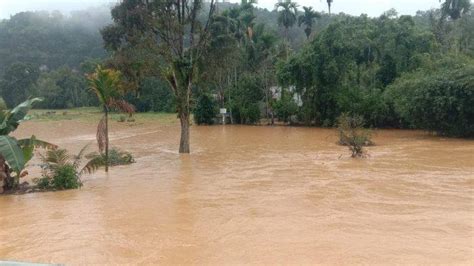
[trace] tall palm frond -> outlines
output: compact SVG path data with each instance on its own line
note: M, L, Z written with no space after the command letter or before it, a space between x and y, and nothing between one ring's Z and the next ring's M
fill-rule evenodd
M80 175L86 174L84 173L90 174L96 171L101 167L104 166L104 161L102 157L96 157L98 156L94 157L87 162L79 172L79 176Z
M102 69L99 65L95 72L89 75L88 79L91 90L95 93L98 99L102 105L106 106L111 98L116 98L120 96L121 80L120 76L120 72L110 69Z
M41 155L41 160L45 163L49 164L50 165L63 165L67 163L70 159L70 157L66 149L56 149L54 150L48 150L45 155Z
M77 169L78 169L81 163L83 158L86 151L89 146L90 145L85 145L79 152L78 154L73 156L74 159L73 164L74 168Z
M59 149L47 151L46 155L41 155L41 159L45 165L45 169L48 171L54 171L63 166L71 165L76 171L78 178L85 173L90 174L96 171L101 167L105 165L104 159L100 156L92 156L84 155L89 145L85 145L80 151L77 155L71 155L64 149ZM80 167L84 158L87 158L88 160L83 167L79 170Z
M317 12L312 9L312 7L303 7L304 11L304 13L298 17L298 26L300 26L300 28L303 24L306 26L304 31L308 39L310 37L312 30L313 25L315 20L321 17L321 15Z
M113 99L109 99L108 106L112 108L114 108L120 111L128 114L131 115L135 112L135 108L133 105L122 99L118 99L112 98Z
M284 2L280 2L275 5L275 9L279 12L278 23L280 26L284 26L287 29L291 27L296 23L297 19L297 14L298 10L297 9L298 5L294 2L288 0Z

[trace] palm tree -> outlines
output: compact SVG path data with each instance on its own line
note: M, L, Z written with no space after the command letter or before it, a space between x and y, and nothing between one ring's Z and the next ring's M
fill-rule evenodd
M328 12L330 16L331 13L331 7L333 0L327 0L328 8Z
M222 28L226 27L228 32L226 33L232 33L238 42L240 47L246 42L250 40L253 33L254 21L256 17L254 14L254 4L257 2L254 0L249 1L245 0L242 0L241 5L224 11L221 15L216 15L213 20L213 26L222 27Z
M126 102L122 97L121 83L122 84L120 72L112 69L102 69L99 65L95 72L88 77L90 88L96 95L103 110L104 114L103 118L99 122L96 135L100 152L103 153L105 150L105 171L108 173L109 159L108 113L113 109L119 110L130 114L131 115L135 110L134 106Z
M289 28L293 27L297 20L297 3L293 2L290 1L292 0L287 0L284 2L280 2L275 5L275 10L279 12L278 21L278 25L280 26L284 26L285 30L285 37L288 42L288 32Z
M445 17L449 16L451 19L456 20L460 18L464 14L470 11L471 5L471 4L470 0L445 0L441 7L441 12L442 10L443 17ZM442 0L440 0L441 3Z
M305 29L304 30L308 40L310 36L312 31L313 24L315 20L321 17L320 13L313 10L312 7L303 7L304 11L304 14L300 15L298 18L298 26L305 25Z

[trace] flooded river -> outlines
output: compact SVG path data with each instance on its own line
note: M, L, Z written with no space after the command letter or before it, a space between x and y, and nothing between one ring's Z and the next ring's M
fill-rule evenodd
M0 259L48 263L85 264L308 264L474 264L474 141L439 138L416 131L381 130L373 137L377 145L368 149L370 157L365 159L351 159L348 149L337 145L333 130L310 128L229 126L193 127L191 143L192 155L177 155L179 131L178 124L143 123L133 126L113 122L111 144L132 152L138 162L129 166L114 167L107 176L102 171L86 177L84 188L77 190L0 197ZM33 133L38 137L75 151L95 139L95 123L71 121L36 122L31 120L20 127L18 134L24 136ZM31 169L30 174L37 175L37 170Z

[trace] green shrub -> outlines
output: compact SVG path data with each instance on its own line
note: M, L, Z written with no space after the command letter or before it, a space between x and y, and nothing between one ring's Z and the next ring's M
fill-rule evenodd
M292 93L287 91L283 88L282 93L280 99L279 99L275 102L273 106L273 110L275 110L277 116L281 121L288 122L290 117L296 114L298 110L298 107L293 98L293 97Z
M111 148L109 151L109 166L127 165L130 164L134 163L135 161L132 154L128 152L122 151L116 148ZM97 160L101 162L102 165L105 165L105 154L93 153L91 153L86 156L89 159Z
M56 167L49 173L44 173L42 178L34 180L39 189L52 189L56 190L75 189L82 187L82 183L74 165L69 163L63 165L59 165Z
M236 85L231 92L232 96L231 99L232 114L235 122L242 124L251 124L258 123L260 119L261 113L259 106L260 101L264 99L263 86L263 82L259 77L250 75L251 74L244 74L240 79Z
M454 70L441 69L432 73L420 72L405 75L387 88L386 94L391 100L395 110L408 124L415 128L419 128L435 132L442 135L462 137L474 137L474 67L470 66L465 66Z
M82 183L80 178L83 173L91 173L97 170L101 166L103 166L103 162L97 158L93 158L86 162L84 166L80 167L83 156L87 146L80 151L78 155L71 156L65 149L56 149L47 151L46 155L42 155L41 158L43 162L42 169L43 167L43 174L41 178L32 180L36 183L38 188L43 189L65 190L66 189L76 189L81 187Z
M204 124L210 125L214 123L214 119L216 116L218 112L216 103L209 94L202 94L198 97L196 105L193 111L195 123L199 125Z
M55 189L59 190L70 189L76 189L82 186L82 183L75 168L72 164L66 164L60 166L56 169L55 169L51 179L51 186Z
M47 190L45 189L49 189L53 186L51 186L51 181L49 176L42 176L42 177L37 179L33 179L33 181L37 186L40 189Z
M363 157L364 153L363 147L369 145L373 145L373 142L371 140L371 132L363 127L364 125L364 119L360 116L349 116L346 112L337 118L337 127L339 138L339 144L343 145L348 146L352 153L352 157Z
M338 93L336 98L337 102L337 106L340 114L347 113L361 115L364 119L366 126L379 127L395 124L396 119L393 118L397 116L391 112L385 100L382 90L378 89L370 89L354 87L349 88L342 88Z

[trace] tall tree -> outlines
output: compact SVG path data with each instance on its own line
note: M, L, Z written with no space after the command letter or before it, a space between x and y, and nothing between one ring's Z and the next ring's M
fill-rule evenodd
M287 1L277 3L274 8L279 12L278 19L278 24L279 26L283 26L285 29L285 37L288 42L288 32L289 28L293 27L297 20L297 11L298 13L297 7L297 3L293 2L290 1L292 0L285 0Z
M305 25L305 29L304 30L308 40L311 34L313 25L316 19L320 18L321 16L320 14L312 9L312 7L303 7L304 11L304 13L298 17L298 26L302 27L300 26Z
M181 125L181 132L179 153L190 153L189 139L192 90L199 77L198 66L209 40L209 28L215 9L215 0L211 0L209 4L205 5L206 11L202 12L204 5L202 0L162 0L158 1L142 0L124 0L111 11L115 23L107 28L105 41L118 51L124 46L137 45L147 45L149 57L153 58L153 52L160 56L156 59L159 66L159 74L167 81L175 96L176 106ZM203 13L206 13L205 18L200 18Z

